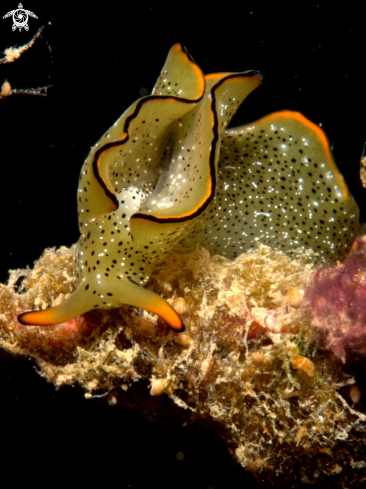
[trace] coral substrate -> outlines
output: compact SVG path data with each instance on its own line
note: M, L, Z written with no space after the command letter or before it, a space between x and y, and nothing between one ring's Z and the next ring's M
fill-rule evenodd
M181 413L181 422L185 427L201 418L221 435L236 460L266 486L299 487L314 483L322 487L353 488L366 478L366 408L362 395L365 379L356 372L364 371L363 318L356 323L349 305L337 304L346 284L346 293L360 294L360 308L365 278L363 251L349 262L318 271L312 253L294 253L290 255L259 245L255 250L245 253L232 262L199 248L189 255L178 249L157 266L148 287L167 298L181 315L187 330L181 335L174 335L158 317L128 306L107 310L96 310L63 324L50 327L24 326L17 322L17 314L36 307L44 308L58 303L74 290L74 248L47 249L32 270L11 271L8 285L0 285L0 345L6 352L34 359L40 374L58 388L65 385L79 385L85 392L85 398L105 395L111 405L132 406L129 393L138 382L153 396L169 396L171 411ZM333 300L333 311L339 322L335 333L324 309L325 300ZM357 369L348 370L349 358ZM144 405L134 404L134 408L144 411ZM352 341L347 343L349 330Z

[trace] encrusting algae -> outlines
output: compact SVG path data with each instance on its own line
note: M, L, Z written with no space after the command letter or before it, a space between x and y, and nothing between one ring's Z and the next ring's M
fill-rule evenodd
M189 254L181 250L172 251L165 261L156 266L147 288L166 298L180 314L186 326L186 332L177 336L158 316L127 306L105 310L96 310L59 325L46 327L24 326L15 319L23 311L37 306L42 308L57 304L73 291L74 248L47 249L32 270L11 271L9 283L0 287L1 346L6 351L31 358L37 363L40 374L58 388L65 385L79 385L84 389L86 399L105 394L111 405L129 406L129 390L138 381L151 396L167 395L181 415L182 422L192 423L202 418L217 430L238 462L267 486L280 481L284 487L297 487L301 484L319 484L323 487L354 487L366 477L365 451L366 417L362 400L363 380L347 373L345 365L328 346L328 329L323 339L321 327L313 324L311 307L303 301L317 271L313 252L289 255L259 244L255 250L242 254L232 262L218 256L211 257L201 246ZM363 357L353 355L353 362L365 363Z

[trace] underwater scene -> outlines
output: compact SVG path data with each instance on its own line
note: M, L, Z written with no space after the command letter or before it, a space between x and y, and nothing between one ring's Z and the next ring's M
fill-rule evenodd
M70 483L64 474L59 477L72 488L84 484L109 488L138 488L157 483L163 488L291 487L354 488L365 485L366 394L366 216L363 203L366 184L365 127L362 107L366 99L357 67L349 58L362 53L357 14L309 2L301 15L265 1L242 5L237 14L215 3L193 30L187 15L158 6L86 12L81 15L24 5L3 14L0 36L0 108L3 166L2 218L3 230L0 294L0 368L4 389L4 416L14 428L1 469L11 475L19 462L30 471L37 462L51 478L54 461L64 459L76 476ZM120 20L133 31L127 36ZM85 471L92 460L99 462ZM234 16L241 14L240 27Z

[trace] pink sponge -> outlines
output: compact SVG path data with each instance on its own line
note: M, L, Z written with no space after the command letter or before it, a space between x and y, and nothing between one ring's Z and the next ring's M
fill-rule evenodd
M304 299L305 305L311 308L312 315L312 324L316 333L322 336L325 348L331 351L345 363L346 353L366 354L366 254L358 253L349 256L343 264L332 265L326 264L319 268L305 294Z

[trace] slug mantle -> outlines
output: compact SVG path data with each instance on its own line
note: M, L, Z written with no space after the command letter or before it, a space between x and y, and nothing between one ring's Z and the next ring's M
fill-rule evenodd
M184 47L177 43L172 47L151 95L142 98L132 104L91 150L81 171L78 194L79 226L81 234L76 251L76 271L77 289L62 303L49 309L22 313L18 319L24 325L47 325L61 323L94 309L114 308L126 303L154 313L163 319L174 332L182 332L184 327L181 317L165 299L144 287L151 274L151 269L178 245L189 252L199 243L212 253L232 259L254 246L258 241L275 249L290 251L296 248L316 251L322 258L342 258L356 237L358 228L358 209L334 163L328 142L322 130L297 112L283 111L267 116L248 126L227 130L229 122L242 102L262 81L262 74L253 70L240 73L213 73L205 76Z

